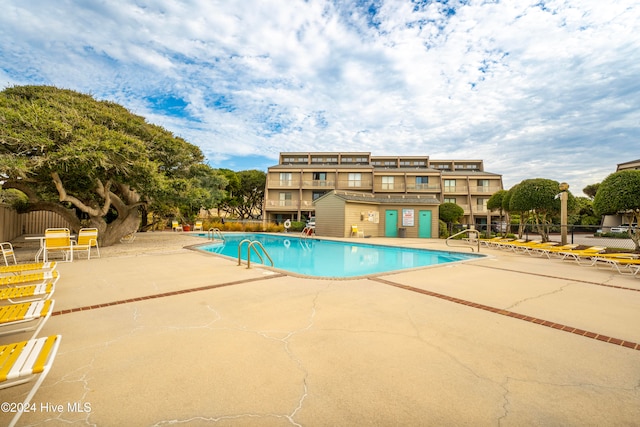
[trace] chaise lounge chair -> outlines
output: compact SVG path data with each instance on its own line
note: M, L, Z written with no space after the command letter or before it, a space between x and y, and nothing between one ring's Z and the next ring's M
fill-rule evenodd
M5 276L0 277L0 286L9 286L7 287L41 284L56 283L59 279L59 275L58 271L44 271L37 273L31 273L15 275Z
M172 223L172 231L184 231L183 228L183 227L177 220L173 220Z
M0 276L13 275L18 275L28 273L46 272L55 270L56 266L56 262L37 262L35 263L19 264L7 266L0 266Z
M54 299L47 299L47 300L8 305L0 307L0 336L16 333L26 332L34 330L34 332L30 339L34 338L40 331L53 312Z
M12 244L9 242L3 242L1 243L0 244L0 248L6 266L9 266L9 259L13 257L13 263L17 265L17 263L14 250Z
M541 248L534 250L541 255L539 256L546 255L550 259L552 255L557 255L563 252L569 251L574 249L578 247L578 244L565 244L567 245L555 246L547 248Z
M638 258L638 254L600 254L591 258L592 262L591 265L597 266L600 264L605 264L617 270L620 274L637 276L638 272L640 272L640 258Z
M55 291L55 283L41 283L43 284L12 287L6 287L0 288L0 304L7 303L13 304L50 299Z
M203 231L203 221L199 220L197 222L196 220L194 226L193 231Z
M595 256L606 250L606 247L597 246L593 246L586 249L578 250L577 249L566 251L559 252L558 255L562 257L561 260L571 260L575 261L579 264L583 264L585 260Z
M0 389L21 385L36 380L21 406L17 406L17 411L8 426L13 427L18 421L49 372L58 350L61 339L61 335L53 335L48 337L44 337L0 346Z

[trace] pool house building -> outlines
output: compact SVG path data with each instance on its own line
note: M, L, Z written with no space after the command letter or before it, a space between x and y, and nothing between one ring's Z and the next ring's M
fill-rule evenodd
M425 156L373 156L368 152L281 152L277 165L268 168L267 175L263 216L266 220L282 222L286 220L303 221L315 216L318 234L329 227L323 219L330 205L343 206L341 212L333 212L331 216L335 222L336 215L354 215L364 223L360 225L371 229L370 235L393 235L405 229L407 237L419 235L419 215L430 210L431 222L437 227L439 204L449 202L457 203L464 211L463 223L480 226L488 224L499 216L498 212L489 212L486 205L492 194L503 188L501 175L484 171L483 160L435 160ZM344 219L345 235L349 232L353 217ZM396 210L395 225L391 224L392 218L385 212ZM410 222L413 214L413 226L402 227ZM377 217L380 225L371 227ZM329 200L319 200L326 195ZM351 207L357 204L363 209Z

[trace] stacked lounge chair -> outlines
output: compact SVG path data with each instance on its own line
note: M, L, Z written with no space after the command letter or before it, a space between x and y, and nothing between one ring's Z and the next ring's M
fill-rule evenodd
M0 389L34 382L22 404L16 406L17 410L13 418L8 425L15 426L25 409L29 407L29 403L46 377L53 363L61 341L61 335L37 337L42 328L53 312L54 302L52 296L60 274L55 270L56 262L17 264L0 267L0 338L12 334L34 331L28 339L16 342L0 342Z

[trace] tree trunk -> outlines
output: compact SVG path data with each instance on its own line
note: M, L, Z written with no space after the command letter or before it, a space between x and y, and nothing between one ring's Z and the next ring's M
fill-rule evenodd
M101 237L101 246L110 246L119 242L122 237L133 232L137 231L140 223L140 215L138 206L128 206L125 212L119 211L119 215L117 219L108 224L105 223L104 231L99 229Z

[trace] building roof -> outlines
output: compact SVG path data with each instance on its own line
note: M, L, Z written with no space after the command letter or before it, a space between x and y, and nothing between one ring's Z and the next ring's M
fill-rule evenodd
M440 205L440 201L430 195L398 194L400 195L378 195L374 194L349 191L344 191L334 190L325 194L316 200L314 204L319 200L323 199L326 197L334 196L347 201L360 203L377 204L389 204L424 205Z
M630 169L637 169L640 165L640 159L631 161L621 163L617 165L617 171L625 170Z

